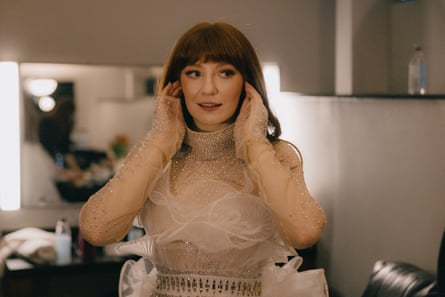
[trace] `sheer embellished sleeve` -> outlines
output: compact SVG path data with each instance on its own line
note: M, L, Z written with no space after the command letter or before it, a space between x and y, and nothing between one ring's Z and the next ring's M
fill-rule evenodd
M179 99L171 96L164 95L157 98L152 129L142 141L131 150L124 163L113 178L87 201L81 209L79 220L80 234L89 242L96 245L104 245L121 240L131 227L136 216L143 207L148 197L167 164L180 147L185 133L185 128ZM170 84L164 89L166 93L174 88L176 84Z
M320 237L326 223L326 215L318 203L309 192L305 181L301 156L297 148L288 142L282 141L277 141L272 145L265 137L263 141L257 140L247 144L247 161L249 173L253 179L258 184L260 195L268 206L271 211L276 222L283 240L297 248L303 248L313 245Z
M121 240L127 233L131 227L136 216L144 204L156 181L159 177L168 162L167 158L161 150L148 139L143 141L132 150L122 166L115 175L105 186L92 196L88 200L81 209L80 216L79 225L82 236L91 243L97 245L102 245L107 244Z

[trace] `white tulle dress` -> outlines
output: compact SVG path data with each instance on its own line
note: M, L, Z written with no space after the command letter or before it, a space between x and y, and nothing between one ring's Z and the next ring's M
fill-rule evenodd
M199 133L188 130L185 139L186 146L167 165L139 214L139 220L146 230L146 235L139 239L117 245L117 252L124 254L135 254L142 257L137 261L129 260L122 267L120 282L120 297L204 297L257 296L272 297L327 296L327 288L322 269L303 273L296 271L302 261L293 248L285 244L281 239L266 203L260 197L257 189L246 173L245 165L235 157L232 130L233 126L214 133ZM286 263L278 267L277 262Z

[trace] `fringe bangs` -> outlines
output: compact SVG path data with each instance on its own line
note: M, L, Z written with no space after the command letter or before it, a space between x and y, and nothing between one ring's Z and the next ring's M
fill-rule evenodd
M242 54L243 52L242 47L238 40L231 35L217 27L210 27L205 30L202 30L190 36L183 45L180 53L178 53L177 60L178 64L185 66L194 64L198 62L223 62L231 64L241 71L244 70Z

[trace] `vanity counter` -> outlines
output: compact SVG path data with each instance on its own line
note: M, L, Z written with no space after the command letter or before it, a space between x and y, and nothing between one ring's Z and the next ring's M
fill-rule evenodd
M63 265L52 264L34 265L20 258L12 258L7 260L3 280L2 278L1 297L57 297L63 296L66 297L76 296L89 297L107 297L118 296L118 285L120 270L126 258L111 256L103 256L94 258L94 261L84 261L76 256L69 264Z

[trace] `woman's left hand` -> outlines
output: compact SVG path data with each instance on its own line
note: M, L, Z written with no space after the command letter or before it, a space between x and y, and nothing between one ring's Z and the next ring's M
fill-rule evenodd
M245 87L246 96L240 110L240 113L235 121L234 134L237 156L247 162L247 146L253 142L263 142L266 140L268 121L268 115L267 110L263 103L261 96L252 85L246 82Z

